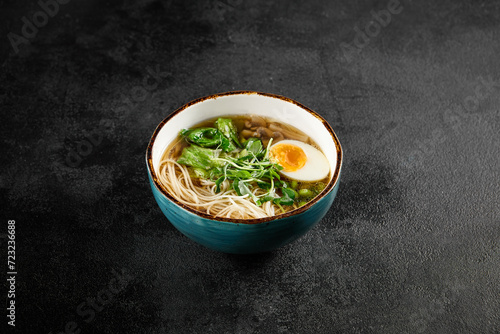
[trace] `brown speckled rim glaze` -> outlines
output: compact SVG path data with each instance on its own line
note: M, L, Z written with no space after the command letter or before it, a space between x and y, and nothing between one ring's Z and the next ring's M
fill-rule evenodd
M172 202L181 208L203 218L219 222L227 222L243 224L260 224L300 214L306 211L324 197L335 187L339 180L340 172L343 160L343 152L339 141L332 128L324 118L312 110L301 104L289 98L278 95L267 93L252 91L229 91L199 98L188 103L173 112L160 123L155 130L152 136L147 149L146 156L149 171L155 186L158 190ZM208 100L231 95L259 95L282 100L286 102L294 104L306 111L321 121L323 125L331 135L332 139L335 144L337 153L337 164L330 181L322 192L306 204L298 208L285 213L269 217L262 218L244 219L217 217L196 210L179 202L171 195L170 195L159 181L154 168L152 158L152 148L159 132L166 123L172 118L180 113L184 110L193 105Z

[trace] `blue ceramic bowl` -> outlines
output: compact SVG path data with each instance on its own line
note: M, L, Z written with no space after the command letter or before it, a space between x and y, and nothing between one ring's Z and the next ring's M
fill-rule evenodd
M320 221L329 209L338 191L342 161L342 150L338 139L329 124L318 114L297 102L287 98L271 94L247 91L236 91L204 97L191 102L176 110L160 123L156 129L147 148L146 159L148 174L153 194L161 210L172 224L182 233L194 241L207 247L221 252L238 254L255 253L270 251L293 241L303 235ZM254 114L277 119L298 128L307 134L318 144L332 167L331 179L323 191L314 199L305 205L287 213L265 218L244 220L219 217L216 218L205 213L199 212L178 202L160 183L157 176L160 159L168 145L174 140L181 129L188 128L205 120L227 115L240 115L243 114Z

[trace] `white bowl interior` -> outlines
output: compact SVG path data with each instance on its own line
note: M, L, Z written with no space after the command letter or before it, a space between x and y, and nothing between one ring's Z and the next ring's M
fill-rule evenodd
M152 158L155 171L158 171L159 164L162 156L165 150L168 146L177 136L181 129L189 128L205 120L227 115L235 115L252 114L264 116L276 119L296 127L308 135L316 142L323 152L330 163L331 171L335 170L337 163L337 151L336 146L330 133L324 125L322 121L304 109L293 103L274 97L256 94L243 93L241 94L225 95L205 100L192 105L188 107L181 112L171 118L162 128L159 132L152 148Z

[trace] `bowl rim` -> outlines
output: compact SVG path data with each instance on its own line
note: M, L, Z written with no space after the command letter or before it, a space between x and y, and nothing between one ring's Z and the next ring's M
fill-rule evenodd
M260 224L285 218L298 215L306 211L313 206L328 194L338 184L343 160L343 151L340 143L334 131L328 122L321 116L313 110L294 100L280 95L255 91L242 90L218 93L198 98L185 104L171 113L158 124L149 142L146 153L146 160L148 171L153 182L158 191L168 198L173 203L183 209L200 217L217 222L225 222L241 224ZM232 95L258 95L282 100L295 105L319 119L332 137L337 153L337 163L332 178L323 191L310 201L304 205L296 209L280 214L268 217L245 219L221 217L216 217L203 212L198 211L176 200L164 187L159 181L153 164L152 155L152 148L155 142L157 136L165 124L172 118L193 105L208 100Z

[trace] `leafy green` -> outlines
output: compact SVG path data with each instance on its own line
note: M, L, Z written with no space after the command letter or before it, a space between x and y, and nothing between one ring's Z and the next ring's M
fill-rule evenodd
M216 188L216 192L219 192L220 190L220 186L225 179L225 177L223 176L219 177L215 182Z
M254 154L252 155L257 156L261 152L263 148L262 143L260 139L251 137L245 143L245 148L248 152Z
M244 170L230 169L229 171L228 169L226 176L231 179L237 179L235 178L244 179L248 179L252 178L252 176L250 172L246 170Z
M251 156L247 150L246 149L242 149L235 157L240 160L245 160L249 158L251 158Z
M210 171L206 169L197 167L196 168L192 168L192 170L191 177L198 178L206 179L210 178Z
M231 119L223 118L218 118L215 124L218 130L228 139L233 141L236 146L241 147L238 137L237 129Z
M293 189L287 188L283 188L281 189L283 194L285 194L283 195L292 199L292 200L295 199L296 193Z
M260 199L260 200L262 203L273 200L274 198L273 194L269 193L267 194Z
M251 192L247 185L238 178L235 178L233 182L233 188L239 196L247 195L251 194Z
M189 130L185 129L181 130L180 134L189 142L205 148L221 148L225 152L229 152L234 151L236 147L231 139L226 138L218 129L209 127L198 128Z
M256 180L257 184L261 189L266 190L270 190L271 188L271 183L259 180Z
M180 134L186 138L189 142L194 143L202 147L216 147L221 144L220 134L218 130L214 128L206 127L198 128L190 130L181 130Z
M193 167L207 170L216 167L223 166L223 164L217 159L219 155L220 151L201 147L195 145L191 145L191 146L184 148L181 155L177 161L178 163Z
M275 198L275 196L274 192L269 192L262 196L256 201L256 204L259 206L266 202L271 201Z
M225 152L231 152L237 149L236 148L236 147L231 140L225 137L219 132L220 142L220 146L223 150Z
M288 205L293 205L295 197L295 193L292 189L288 188L281 188L281 190L283 194L283 196L279 198L274 198L273 201L275 204Z

